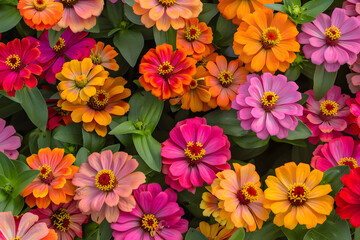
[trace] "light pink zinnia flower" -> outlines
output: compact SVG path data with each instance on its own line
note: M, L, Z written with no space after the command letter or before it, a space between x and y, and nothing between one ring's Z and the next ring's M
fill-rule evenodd
M347 82L349 87L350 91L354 94L360 91L360 73L350 73L346 75Z
M5 127L6 121L0 118L0 151L4 153L11 159L17 159L19 153L17 150L21 145L21 140L19 136L13 136L16 132L16 131L13 126L10 125Z
M327 15L323 13L317 16L315 21L311 23L306 23L302 25L302 30L303 32L298 35L298 42L306 45L302 48L307 59L311 58L311 60L314 64L319 65L324 64L326 71L331 72L336 72L340 66L346 63L351 65L356 61L357 55L360 51L360 20L354 17L347 17L344 9L336 8L333 12L331 18Z
M241 120L241 127L246 130L251 130L255 132L258 138L262 139L266 139L269 135L276 136L281 139L287 137L289 130L295 130L298 124L297 116L301 116L303 112L303 107L295 102L301 99L301 93L297 91L298 87L295 82L287 82L287 78L283 75L273 75L270 73L264 73L261 77L255 74L249 74L247 77L247 82L239 87L238 94L232 104L232 108L238 110L238 119Z
M162 145L161 153L162 159L162 171L165 175L165 182L178 192L186 189L194 194L197 187L203 186L204 180L209 186L216 177L216 173L222 170L230 169L230 165L226 162L231 159L230 146L227 136L223 134L223 130L219 127L206 125L206 118L198 118L187 119L178 123L170 132L170 138L165 141Z
M39 222L44 222L49 229L54 229L58 237L58 240L67 240L74 239L75 235L82 238L82 227L81 225L85 222L87 222L88 216L82 214L78 208L76 207L77 201L71 201L71 202L64 204L57 205L53 203L46 209L41 209L39 208L30 210L31 213L36 214L39 218Z
M143 184L138 189L133 192L137 203L136 207L130 212L123 212L121 211L117 222L110 225L113 230L113 234L114 240L132 239L141 240L159 240L163 239L170 240L183 240L182 234L188 230L188 221L180 218L184 215L184 210L176 203L177 197L176 193L170 189L163 191L158 183Z
M138 167L138 162L125 152L117 152L113 154L110 149L99 153L93 153L88 158L88 163L82 163L78 173L74 175L73 182L74 185L80 187L76 190L76 194L73 200L79 200L78 207L84 214L91 215L93 222L101 223L105 217L108 222L116 222L120 211L130 212L135 207L136 203L132 191L138 188L140 184L145 183L145 175L141 172L132 172Z
M343 2L342 8L345 9L346 15L350 17L360 17L360 0L348 0Z
M310 96L307 100L307 104L304 110L304 115L299 118L308 126L308 128L312 131L312 135L309 139L309 143L316 144L320 140L324 142L329 142L331 139L342 136L341 132L345 130L347 126L348 117L350 113L349 111L349 107L346 106L346 100L350 97L345 94L341 94L341 89L337 86L333 86L328 92L320 101L316 101L314 95L313 90L309 90L304 93Z

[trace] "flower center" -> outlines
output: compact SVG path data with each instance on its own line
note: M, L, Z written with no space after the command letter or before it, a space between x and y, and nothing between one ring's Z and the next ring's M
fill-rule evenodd
M109 99L109 93L104 90L97 90L95 95L91 97L88 103L87 104L93 109L99 111L101 111L105 109L108 103Z
M192 89L196 89L198 85L197 80L193 79L192 79L189 86L191 90Z
M9 55L5 63L9 66L10 66L12 70L16 70L20 67L21 61L20 57L19 56L15 54L10 54L12 55Z
M220 82L220 84L224 87L229 87L231 84L234 78L233 79L233 74L228 71L223 71L219 74L218 78Z
M43 0L35 0L33 3L34 7L37 11L41 11L45 9L46 7L47 6L45 1Z
M185 31L185 36L186 40L190 42L193 41L197 40L199 37L201 33L200 29L199 28L194 26L189 26L191 27L187 27Z
M357 168L358 166L357 162L354 158L350 157L343 157L345 158L341 158L341 159L338 163L338 165L346 165L350 167L352 169Z
M102 55L92 54L91 53L90 57L93 63L93 64L97 65L101 64L102 57L100 56Z
M77 0L61 0L63 4L64 7L67 8L71 8L79 1Z
M171 74L170 73L173 71L174 67L168 62L166 61L162 63L158 68L159 74L164 76L165 75Z
M47 184L50 184L54 178L53 173L49 165L45 164L45 165L39 167L38 170L40 170L40 172L38 176L41 180L43 182Z
M250 202L254 202L258 200L258 188L252 183L248 182L237 192L237 196L239 200L242 205L246 205L250 203Z
M206 151L204 148L203 150L203 146L200 142L196 142L196 144L193 143L193 141L191 141L187 143L187 147L188 148L184 149L185 155L189 162L195 162L201 160L205 155Z
M339 104L334 101L329 100L325 100L321 102L320 111L321 109L321 115L325 117L323 120L330 120L326 118L328 117L330 117L330 118L338 114L337 113L337 112Z
M18 237L11 239L14 240L22 240L19 236Z
M327 44L333 46L338 44L339 40L337 40L341 37L340 33L341 34L340 30L336 27L334 26L332 26L328 28L325 30L326 37L326 40Z
M288 198L291 204L297 206L303 205L307 200L308 200L310 191L308 187L303 183L304 184L296 184L298 183L290 185L288 192Z
M97 188L103 191L108 192L115 188L117 185L117 180L112 170L102 169L104 170L99 171L95 178L95 181Z
M281 40L281 35L279 29L278 29L275 27L270 27L266 29L265 29L262 34L262 44L265 49L269 49L278 44Z
M159 3L165 7L169 7L175 4L176 2L176 0L158 0Z
M144 215L141 220L141 227L145 230L151 233L149 234L154 237L155 236L155 232L159 224L159 222L156 217L152 214L144 214Z
M268 111L272 110L275 106L274 106L278 100L278 95L275 93L271 91L267 91L269 92L265 92L261 100L263 107L266 111Z
M60 37L56 43L53 48L56 52L58 52L65 47L65 41L64 39Z
M64 209L60 208L54 212L50 218L51 223L54 227L55 228L62 232L66 232L69 229L72 222L71 217L67 210L68 209Z
M77 88L82 88L86 86L88 82L87 77L86 75L78 75L80 76L76 76L75 80L75 84Z

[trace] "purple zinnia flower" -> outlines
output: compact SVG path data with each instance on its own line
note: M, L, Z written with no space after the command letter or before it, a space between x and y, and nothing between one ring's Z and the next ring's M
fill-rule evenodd
M357 60L357 55L360 51L360 20L354 17L347 17L344 9L336 8L333 12L331 18L325 14L321 14L317 16L315 21L311 23L302 24L302 30L303 32L298 35L298 42L306 45L302 48L307 59L311 58L311 60L314 64L319 65L324 64L326 71L331 72L336 72L340 66L346 63L352 64Z
M283 75L273 75L270 73L264 73L261 77L255 74L249 74L247 77L247 82L238 88L238 94L232 104L232 108L239 110L237 115L239 120L241 120L241 127L246 130L250 130L250 129L256 133L258 138L265 139L270 135L272 136L276 136L281 139L288 136L288 130L295 130L298 124L297 116L301 116L303 112L303 107L295 102L299 101L302 98L301 93L297 91L298 87L295 82L287 82L287 78Z
M21 140L19 136L13 136L16 132L16 131L13 126L10 125L5 127L6 121L0 118L0 151L6 154L9 158L13 159L17 159L19 153L17 150L21 145Z

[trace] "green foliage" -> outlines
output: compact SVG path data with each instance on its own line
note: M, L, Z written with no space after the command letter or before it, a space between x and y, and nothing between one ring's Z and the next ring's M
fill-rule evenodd
M65 126L61 126L57 127L54 131L54 139L67 143L79 145L82 145L83 142L82 137L82 130L81 124L71 123Z
M113 40L116 47L117 47L121 54L126 60L129 64L130 66L134 67L142 50L144 46L144 39L142 35L139 31L131 30L122 30L118 32L115 35Z
M88 132L83 129L82 128L83 146L86 148L91 152L99 152L105 145L106 140L105 138L100 136L95 132Z
M321 184L330 184L333 191L331 193L332 196L334 197L336 193L338 193L343 186L344 186L341 180L341 177L345 174L349 174L350 170L349 166L336 166L325 171L323 177Z
M189 228L185 237L185 240L207 240L207 238L200 232L193 228Z
M217 4L213 3L203 3L203 10L199 16L199 22L205 22L207 24L217 15L219 11L217 7Z
M286 139L291 140L305 139L311 136L312 134L312 133L308 127L302 121L298 119L298 124L295 130L293 131L289 130L289 133Z
M230 240L244 240L245 236L245 232L243 228L240 228L236 230L229 239Z
M246 135L238 137L232 137L232 140L238 145L243 148L259 148L267 145L269 142L270 137L264 140L257 137L255 132L249 131L250 132Z
M316 66L316 67L313 79L314 81L314 87L313 85L315 101L316 100L318 101L323 98L326 94L333 86L334 85L337 74L337 72L327 72L325 69L324 64Z
M66 30L64 29L59 30L61 31L56 31L52 29L49 29L48 32L49 43L52 48L54 47L64 31Z
M17 2L9 0L4 3L5 2L0 2L0 23L1 21L0 28L0 33L5 32L11 29L18 24L22 17L21 16L16 6L17 4ZM11 6L10 4L8 5L7 3L11 3Z
M140 156L149 167L154 170L158 172L162 171L161 170L161 154L160 156L161 148L161 144L149 134L140 135L136 134L133 134L132 137L136 150Z

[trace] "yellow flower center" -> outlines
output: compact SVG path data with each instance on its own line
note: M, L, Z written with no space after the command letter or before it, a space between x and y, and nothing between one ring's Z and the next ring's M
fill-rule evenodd
M325 33L329 39L329 40L333 41L338 39L342 36L339 34L341 34L340 30L336 27L334 26L332 26L328 28L325 31Z
M98 65L100 65L102 61L100 60L102 60L102 56L100 55L95 54L91 53L90 57L93 63L93 64Z
M265 92L261 100L263 107L266 111L269 111L274 108L274 106L278 100L278 95L275 93L271 91L267 91L269 92Z
M265 49L269 49L272 47L277 45L281 40L281 35L279 29L278 29L275 27L270 27L266 29L265 29L262 34L262 42L263 46Z
M169 7L175 4L176 2L176 0L158 0L159 3L165 7Z
M220 84L224 87L229 87L231 84L234 78L233 79L233 74L228 71L223 71L219 74L218 78L220 82Z
M333 116L337 115L337 112L339 104L334 101L329 100L325 100L321 102L321 104L320 109L322 114L326 116Z
M60 37L57 42L53 48L56 52L58 52L65 47L65 41L64 39Z
M82 88L86 86L88 82L87 77L86 75L80 75L76 76L75 80L75 84L77 88Z
M45 9L47 7L46 2L46 0L45 1L43 0L36 0L32 2L34 3L33 4L34 8L38 11L41 11Z
M187 27L185 31L185 36L186 40L190 42L193 41L197 40L199 37L201 33L200 29L199 28L194 26L189 26L191 27Z
M358 166L357 162L354 158L350 157L343 157L345 158L341 158L341 159L338 163L338 165L346 165L350 167L352 169L357 168Z
M248 182L238 191L237 196L239 200L239 201L242 205L246 205L250 203L250 202L254 202L258 200L258 189L255 185L254 183Z
M18 237L11 239L14 240L22 240L19 236Z
M203 145L199 142L196 142L196 144L193 143L193 141L191 141L187 143L187 148L185 149L184 150L186 158L191 162L195 162L201 160L205 155L206 151L207 150L203 149Z
M61 0L63 4L64 7L67 8L71 8L79 1L77 0Z
M67 210L68 209L64 209L60 208L54 212L50 218L51 223L53 226L55 228L62 232L66 232L70 227L72 222L71 217Z
M171 73L172 73L172 72L174 68L169 62L166 61L162 63L158 68L159 74L165 76L163 75L167 75Z
M303 183L301 184L298 183L290 185L288 192L288 198L291 204L297 206L303 205L307 200L308 200L310 191L308 187Z
M153 237L155 236L155 232L159 224L159 222L156 217L152 214L144 214L144 215L141 220L141 227L145 230L151 233L149 234Z
M12 70L18 69L20 67L21 61L21 60L19 56L15 54L10 54L12 55L9 55L5 63L9 66L10 66Z
M41 180L41 181L45 183L50 184L51 182L54 178L53 173L49 165L45 164L45 165L39 167L38 170L40 170L40 172L38 176Z
M114 189L117 185L117 180L112 170L104 169L100 171L99 171L95 178L95 181L97 188L103 191L108 192Z
M91 97L88 103L87 104L93 109L99 111L101 111L105 109L108 103L109 99L109 93L104 90L97 90L95 95Z

